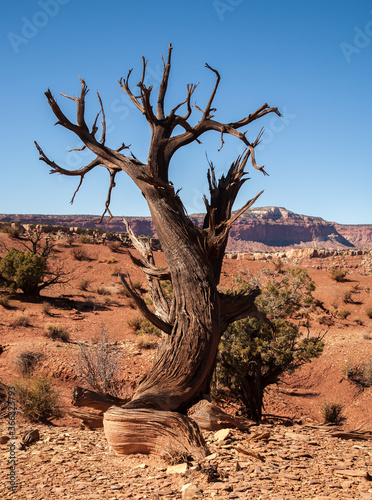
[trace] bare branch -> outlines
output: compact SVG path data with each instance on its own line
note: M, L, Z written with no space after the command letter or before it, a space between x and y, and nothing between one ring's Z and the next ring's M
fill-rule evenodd
M112 171L108 169L110 174L110 184L109 186L107 198L105 204L105 210L97 223L100 224L102 221L106 213L108 213L110 217L108 223L112 218L113 216L109 208L111 200L112 189L115 187L115 177L117 173L117 171Z
M130 98L136 107L144 114L145 112L144 108L140 103L136 97L134 96L129 87L129 78L133 70L133 69L129 70L129 71L126 79L122 78L120 78L119 83L120 86L126 93Z
M166 322L169 322L170 314L170 306L163 293L159 280L171 280L170 272L168 268L164 269L159 269L156 267L154 257L149 242L139 240L133 232L125 218L123 219L126 229L134 247L139 252L143 259L137 259L129 252L128 252L133 262L145 273L149 283L151 296L157 315Z
M224 223L227 227L231 227L234 222L249 208L251 207L263 192L262 190L261 192L257 194L254 198L250 200L239 210L234 214L234 216Z
M83 176L90 171L95 167L102 164L98 157L93 160L87 165L79 169L75 170L68 170L63 168L59 166L53 161L48 158L43 151L36 141L33 141L40 154L39 159L43 161L51 167L51 174L57 173L62 174L68 176Z
M147 319L158 328L168 335L172 333L172 325L164 321L149 310L144 300L140 296L133 288L131 285L130 279L128 275L125 278L123 274L120 274L121 281L133 300L135 301L138 308Z
M85 97L89 90L88 89L84 80L79 76L78 77L81 82L81 93L79 98L69 96L63 93L60 94L65 97L75 101L77 105L77 122L78 126L85 130L89 130L85 122L84 114L85 112Z
M210 118L211 107L220 81L220 76L219 72L211 67L206 63L205 66L209 69L216 74L216 83L209 100L202 119L206 119Z
M106 134L106 122L104 110L101 98L97 90L97 96L100 104L102 116L102 133L100 141L100 142L103 146L105 144ZM98 114L96 119L97 121L98 116Z
M79 183L77 188L74 193L70 202L70 204L73 204L75 197L79 190L82 184L84 177L84 175L85 174L81 175Z
M164 110L164 100L167 88L169 77L170 70L171 66L171 60L172 44L169 44L168 51L168 59L166 65L162 55L163 63L163 74L159 90L157 106L157 119L161 120L165 119Z

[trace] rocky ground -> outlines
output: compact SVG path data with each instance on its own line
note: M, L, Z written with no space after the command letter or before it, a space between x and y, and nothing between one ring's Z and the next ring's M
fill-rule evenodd
M262 425L252 427L249 432L226 430L204 434L210 449L210 455L200 462L182 462L171 465L165 459L140 455L125 457L115 456L108 446L102 430L90 431L67 427L51 427L40 425L20 424L17 430L20 436L32 429L39 429L40 439L16 453L16 492L9 491L9 471L7 463L9 455L9 443L0 446L2 480L0 487L1 498L18 498L34 500L55 499L157 499L266 499L277 500L318 499L372 499L372 455L371 440L352 440L333 437L334 429L329 427L294 424L290 427L282 425ZM0 437L8 434L4 421L0 428Z
M241 259L225 259L222 273L223 285L230 285L233 274L256 271L280 257L286 265L304 266L316 284L316 296L333 314L333 325L322 324L322 318L312 322L311 332L326 332L324 355L284 379L278 386L270 388L265 398L265 415L272 415L265 425L251 427L249 433L233 430L220 443L213 433L205 434L212 454L201 463L189 462L174 471L165 458L141 456L117 457L108 447L102 430L91 431L79 429L80 422L67 414L71 406L71 388L81 382L76 374L77 342L86 342L105 328L113 344L122 354L120 383L127 392L137 378L150 366L157 340L152 337L148 349L127 323L138 314L128 298L122 295L117 271L129 272L133 282L140 280L145 287L146 282L125 253L112 252L108 246L75 243L71 246L62 241L57 244L56 260L71 274L67 284L45 289L40 299L31 300L20 293L12 297L6 307L0 305L0 379L9 386L21 378L15 363L21 352L32 350L43 355L36 372L52 378L60 396L65 416L54 421L50 426L27 423L18 413L16 423L16 439L20 438L33 429L39 430L39 439L16 453L16 492L9 491L9 464L10 448L8 418L0 419L0 452L1 456L0 493L2 498L50 499L59 498L157 499L164 498L323 499L372 499L371 439L346 439L332 436L332 429L323 426L323 404L325 400L342 404L345 419L341 430L372 431L372 388L360 388L344 377L346 364L370 360L372 356L372 322L365 311L372 306L372 262L369 254L354 255L347 253L315 256L304 250L288 255L268 255L260 259L255 255L246 255ZM45 338L46 323L59 323L66 327L71 337L68 344ZM338 283L331 279L329 271L333 266L346 267L349 272L346 282ZM71 254L74 248L83 248L90 260L77 261ZM342 320L336 312L348 307L350 314ZM344 304L345 293L352 291L353 302ZM27 325L16 324L19 316L27 316ZM164 264L162 254L157 251L156 260L159 265ZM14 244L0 233L0 243Z

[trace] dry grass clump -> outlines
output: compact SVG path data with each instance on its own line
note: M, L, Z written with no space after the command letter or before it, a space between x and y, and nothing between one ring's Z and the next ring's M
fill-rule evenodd
M29 316L25 313L21 313L17 314L13 321L12 320L11 326L16 327L26 327L30 326Z
M102 295L111 295L110 289L109 291L106 287L102 286L98 286L96 290L97 294Z
M115 253L120 251L121 243L120 241L109 241L108 244L109 249L113 252Z
M5 308L8 308L9 306L9 304L10 298L8 294L0 294L0 305Z
M372 306L368 307L367 307L365 311L366 315L367 313L368 318L372 319Z
M45 334L48 338L50 338L54 340L59 340L63 342L69 342L70 337L68 331L66 327L59 323L47 323L44 328Z
M150 335L146 334L140 334L136 339L136 345L138 349L154 349L157 345L157 344Z
M344 282L346 277L348 273L348 270L343 268L335 267L333 267L330 271L330 275L331 279L336 281L337 282Z
M347 319L347 318L351 313L349 309L345 308L341 309L339 309L338 312L339 317L343 319Z
M43 422L45 423L52 419L62 416L62 413L59 404L59 398L58 394L52 385L51 380L47 378L43 377L32 376L16 382L14 384L17 400L22 413L26 418L32 422Z
M117 388L119 384L117 377L117 373L119 368L119 364L122 358L122 354L113 344L104 328L102 328L100 336L97 337L87 345L82 343L78 343L79 349L79 353L77 361L77 367L76 371L81 380L85 384L91 389L101 394L105 394L109 393L113 395L117 395Z
M82 278L79 283L78 286L79 289L83 291L87 291L89 283L89 280L85 278Z
M323 414L324 422L327 423L337 425L341 424L345 419L345 418L342 412L344 407L341 403L335 403L327 401L324 401L323 406Z
M358 363L348 362L347 363L343 371L343 376L350 381L362 387L367 388L372 386L372 358L371 358L363 362Z
M41 304L42 312L46 315L51 315L51 311L52 305L48 302L46 301Z
M23 351L19 353L17 357L15 358L14 363L16 370L23 376L30 376L33 372L40 361L42 357L41 353L30 350L26 350L28 351Z
M74 259L78 261L88 261L92 260L85 250L81 248L77 247L76 247L71 250L71 254Z

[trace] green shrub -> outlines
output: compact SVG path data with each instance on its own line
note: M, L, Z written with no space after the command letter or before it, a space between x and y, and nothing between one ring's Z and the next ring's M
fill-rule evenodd
M69 334L67 328L61 324L57 323L47 323L45 326L45 335L49 338L53 339L54 340L60 340L63 342L69 342Z
M330 424L339 425L343 420L344 422L345 418L342 413L343 409L344 408L342 404L329 402L330 401L324 401L323 406L323 414L324 422Z
M267 386L277 383L281 375L286 372L291 372L303 364L320 355L324 346L320 336L311 337L302 333L298 325L298 319L308 320L314 306L314 299L312 295L315 286L304 269L296 268L278 272L265 268L261 273L248 280L238 277L236 281L236 290L230 294L243 294L250 291L256 283L260 283L261 293L256 299L255 303L263 318L242 319L231 324L223 335L220 342L214 381L217 386L228 387L244 406L246 415L256 421L261 421L264 391ZM264 320L265 316L271 321Z
M0 259L0 281L9 289L21 289L25 294L34 295L38 295L42 286L43 280L47 272L47 267L46 258L40 255L29 252L23 252L14 248L12 248L4 257Z
M336 281L339 282L344 282L346 277L348 273L348 270L346 269L335 267L333 267L330 271L330 275L331 279Z
M149 321L145 320L140 323L138 330L137 328L137 333L142 334L160 337L162 333L161 330L154 325Z
M52 419L62 416L62 413L59 404L59 398L49 379L42 377L33 376L15 383L14 385L18 402L24 416L32 422L43 422L45 423Z

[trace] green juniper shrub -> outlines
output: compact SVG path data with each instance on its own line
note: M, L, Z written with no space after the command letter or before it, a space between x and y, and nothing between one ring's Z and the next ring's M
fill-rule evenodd
M265 387L277 383L284 372L292 372L298 367L321 354L324 345L320 336L312 337L302 332L298 324L300 318L307 323L315 305L312 293L316 287L303 268L282 269L278 273L266 268L258 275L248 280L238 277L236 281L236 290L230 294L247 292L259 282L261 286L261 293L256 299L256 306L262 314L261 318L242 319L231 324L221 338L214 379L216 385L229 387L232 392L244 405L246 415L257 422L261 420ZM271 322L264 319L265 315Z
M11 248L3 258L0 258L0 284L10 290L14 290L21 289L25 294L34 295L38 295L43 286L43 281L47 271L47 265L46 258L41 255L29 252L25 252Z

